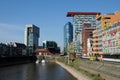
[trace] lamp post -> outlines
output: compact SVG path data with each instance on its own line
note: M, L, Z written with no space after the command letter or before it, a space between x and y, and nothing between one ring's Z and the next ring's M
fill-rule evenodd
M69 63L69 53L70 55L69 50L69 43L68 41L67 49L68 57L67 55L68 59L68 65Z

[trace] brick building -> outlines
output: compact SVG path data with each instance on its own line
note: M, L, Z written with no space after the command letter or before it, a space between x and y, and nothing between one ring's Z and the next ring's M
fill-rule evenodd
M86 24L83 24L82 31L82 37L83 49L82 50L84 51L82 51L84 55L88 54L89 52L87 50L88 47L86 46L88 45L87 40L92 37L93 34L92 33L93 30L96 30L90 26L92 25L88 23L84 23Z

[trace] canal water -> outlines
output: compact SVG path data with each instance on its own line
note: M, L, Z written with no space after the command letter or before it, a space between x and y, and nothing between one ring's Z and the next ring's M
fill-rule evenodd
M43 63L37 64L33 63L29 63L29 64L16 65L7 67L1 67L0 70L0 80L77 80L77 79L73 77L73 76L60 66L58 64L54 63L50 63L42 64Z

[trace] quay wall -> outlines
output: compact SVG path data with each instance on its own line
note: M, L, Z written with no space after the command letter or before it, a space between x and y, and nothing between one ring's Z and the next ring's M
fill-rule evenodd
M81 73L75 69L69 66L64 64L64 63L57 61L55 62L58 64L70 73L76 78L78 79L76 80L93 80L91 79L87 76Z
M0 67L8 66L12 65L23 64L24 63L35 62L37 58L35 57L37 56L22 56L20 57L0 57Z

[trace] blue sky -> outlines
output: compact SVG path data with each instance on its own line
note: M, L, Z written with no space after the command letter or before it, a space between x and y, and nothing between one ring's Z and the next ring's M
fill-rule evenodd
M66 22L67 23L68 21L72 21L72 18L70 17L66 17L67 12L71 12L69 11L76 12L100 12L103 14L118 11L120 10L120 0L0 0L0 42L4 42L2 43L9 42L19 42L24 43L24 33L25 25L28 24L34 24L40 27L40 38L39 40L41 45L41 41L46 40L52 40L57 42L60 47L63 47L63 28Z

